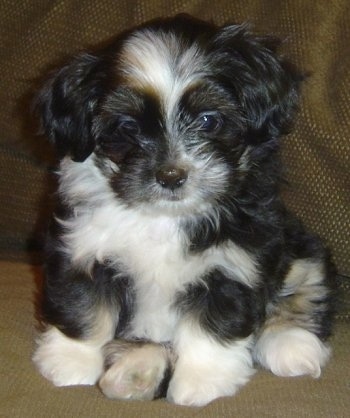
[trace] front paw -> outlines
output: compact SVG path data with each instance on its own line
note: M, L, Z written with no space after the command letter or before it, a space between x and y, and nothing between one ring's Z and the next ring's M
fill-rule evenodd
M175 370L168 389L167 398L170 402L181 405L194 406L203 406L220 397L231 396L235 394L242 385L246 384L255 371L252 366L252 360L249 353L239 352L239 350L231 350L232 357L207 358L204 362L198 361L198 355L196 363L195 359L191 361L179 359L175 366Z
M249 365L239 368L236 372L231 370L221 370L215 367L211 368L196 369L190 366L186 367L177 367L171 380L169 386L167 396L168 401L179 405L190 406L203 406L220 397L231 396L235 394L239 388L247 382L254 371Z
M233 395L231 391L220 390L220 388L216 386L214 382L206 381L195 376L190 371L186 374L185 372L181 377L179 374L174 375L170 382L167 394L167 401L180 405L189 406L203 406L220 397L224 396Z
M151 400L159 396L161 391L161 387L169 369L169 358L167 350L164 346L150 343L145 344L131 343L125 343L116 341L108 344L105 348L107 365L107 369L99 381L99 385L102 391L108 398L117 399Z
M85 385L92 385L96 383L103 370L103 360L101 350L97 347L90 346L86 342L74 340L67 337L55 328L51 328L40 337L37 348L32 359L42 375L49 380L56 386Z

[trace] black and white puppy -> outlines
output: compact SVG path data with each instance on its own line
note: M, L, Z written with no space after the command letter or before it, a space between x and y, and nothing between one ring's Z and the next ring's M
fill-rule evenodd
M287 133L296 109L301 76L275 52L276 42L270 38L253 35L246 26L232 25L219 27L184 16L153 21L120 36L109 45L93 53L83 53L52 75L39 95L38 105L44 130L57 148L60 157L58 203L49 233L43 303L43 317L47 327L38 340L34 360L41 373L57 386L99 383L103 392L111 398L152 399L163 395L176 404L203 405L218 397L234 394L252 376L255 362L280 376L310 375L318 377L331 352L324 341L330 335L333 310L334 274L327 252L318 239L306 232L298 221L286 211L279 197L280 169L278 154L281 136Z

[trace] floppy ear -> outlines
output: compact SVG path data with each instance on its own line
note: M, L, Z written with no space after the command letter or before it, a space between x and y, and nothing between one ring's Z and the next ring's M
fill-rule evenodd
M82 162L94 151L95 141L92 134L92 117L103 91L104 72L100 71L101 59L95 56L84 53L75 58L69 63L54 73L39 93L35 106L40 116L41 126L44 132L55 145L60 158L68 155L75 161Z
M277 55L276 50L280 42L276 38L255 36L249 32L246 25L230 25L220 29L214 40L214 50L218 50L218 64L221 74L231 89L245 122L246 130L244 136L247 143L256 144L272 139L276 139L282 135L288 133L298 104L300 85L305 76L298 73L292 65Z

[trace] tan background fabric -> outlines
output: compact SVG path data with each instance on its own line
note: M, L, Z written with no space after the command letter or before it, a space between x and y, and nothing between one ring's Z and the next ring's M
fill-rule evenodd
M1 69L0 86L0 161L0 199L0 250L19 249L40 244L46 200L45 173L49 159L41 159L47 152L47 146L34 136L27 104L28 94L33 87L33 81L50 65L63 57L91 44L107 39L123 29L156 16L187 12L204 19L213 19L216 23L250 21L258 31L273 33L286 40L283 50L302 69L313 74L305 84L301 112L294 132L285 143L284 154L290 187L284 195L288 204L314 232L319 233L333 249L335 261L341 273L350 274L349 240L350 230L350 181L349 156L350 108L349 104L350 70L350 2L346 0L318 0L314 2L302 0L275 1L271 0L172 1L164 0L139 1L121 0L86 0L82 1L64 0L54 1L24 0L20 1L2 0L0 4L0 65Z

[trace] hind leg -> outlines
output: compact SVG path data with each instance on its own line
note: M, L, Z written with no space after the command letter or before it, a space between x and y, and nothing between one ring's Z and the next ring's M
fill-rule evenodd
M285 279L284 284L278 296L277 301L269 306L267 320L260 333L254 349L254 357L257 362L277 375L284 376L310 375L314 377L320 377L321 369L326 363L330 354L330 349L323 341L329 334L329 325L332 314L331 299L333 294L327 284L327 274L325 264L320 261L303 259L294 261Z

